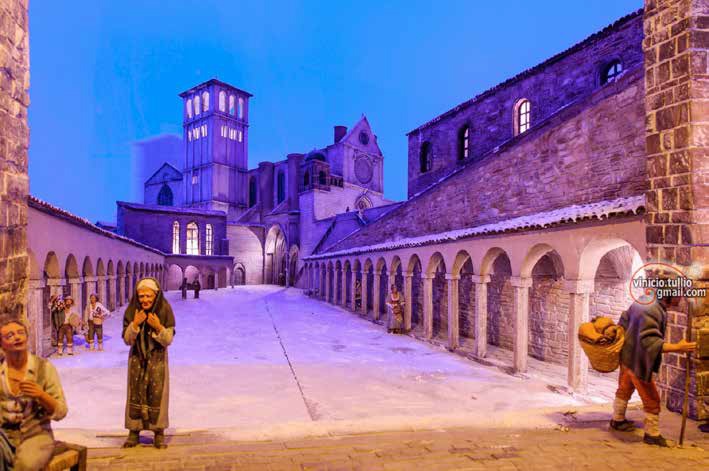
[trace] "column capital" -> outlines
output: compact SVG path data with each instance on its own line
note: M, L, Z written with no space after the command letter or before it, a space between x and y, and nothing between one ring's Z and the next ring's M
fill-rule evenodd
M43 289L45 286L45 282L42 280L29 280L29 288L32 289Z
M435 277L435 275L431 275L424 273L422 273L421 276L422 280L433 280Z
M404 271L403 274L404 277L407 278L413 278L414 274L412 271Z
M381 276L382 272L382 270L375 270L377 269L373 270L373 275L376 276Z
M98 280L99 279L95 276L84 276L83 279L84 282L94 282Z
M472 279L473 283L480 284L490 283L491 279L490 275L472 275Z
M67 278L66 281L70 284L78 284L82 281L80 277L76 277L74 278Z
M588 280L565 280L564 285L565 290L570 293L575 294L589 294L594 292L595 286L595 280Z
M115 275L107 275L106 278L110 280L114 280L118 277Z
M49 278L51 279L47 279L46 284L48 286L62 286L66 280L62 278Z
M456 281L460 279L460 275L450 274L446 273L445 275L445 279L449 281Z
M511 275L510 280L512 286L518 288L530 288L532 285L533 281L531 277L522 277L512 276Z

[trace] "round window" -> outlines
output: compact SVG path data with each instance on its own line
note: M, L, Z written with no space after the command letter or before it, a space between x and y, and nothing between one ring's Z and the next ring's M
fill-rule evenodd
M367 158L363 157L359 157L355 162L355 174L358 180L362 183L367 183L371 181L373 173L371 165Z

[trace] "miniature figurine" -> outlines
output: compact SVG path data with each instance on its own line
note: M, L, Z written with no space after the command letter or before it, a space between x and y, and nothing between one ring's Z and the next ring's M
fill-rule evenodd
M108 317L110 313L106 307L100 303L96 294L91 294L85 310L85 318L88 325L87 342L87 346L92 352L94 349L94 337L97 337L97 345L98 351L103 351L103 325L104 319Z
M195 280L193 283L194 294L194 298L197 299L199 298L199 292L201 288L201 285L197 277Z
M128 363L128 387L125 417L125 425L129 432L128 438L123 445L124 449L138 445L140 431L148 429L154 432L154 448L166 448L164 432L168 425L169 373L167 348L172 342L175 332L175 318L170 305L164 296L157 281L153 278L144 278L138 284L132 299L125 312L123 323L123 339L130 348Z
M386 303L388 309L387 332L398 334L403 333L404 325L403 314L404 298L398 291L396 285L392 285L391 290Z

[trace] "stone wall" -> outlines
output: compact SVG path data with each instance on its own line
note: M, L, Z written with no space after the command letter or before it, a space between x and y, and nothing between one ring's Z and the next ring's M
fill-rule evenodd
M646 0L644 19L645 38L643 43L645 58L647 171L649 179L646 214L648 255L650 260L661 260L675 264L695 279L695 285L709 285L709 164L709 30L709 0ZM687 359L684 355L665 354L659 377L661 394L670 410L681 411ZM667 338L674 342L687 335L689 309L694 309L696 327L702 322L709 326L709 309L697 300L695 308L686 303L669 313ZM692 387L689 409L691 416L709 418L709 400L695 396L696 389ZM692 372L705 371L709 366L709 362L695 362Z
M642 15L639 11L620 20L581 43L533 68L516 76L473 99L449 111L409 134L408 172L409 178L408 193L410 197L433 183L460 164L458 157L458 135L463 125L470 128L470 153L468 159L474 160L513 138L513 116L516 102L524 97L531 102L531 124L535 126L562 108L592 93L600 87L600 75L605 66L613 60L620 60L625 71L642 65ZM432 147L432 170L420 173L420 150L423 142L429 142Z
M230 223L227 227L227 231L229 243L229 255L233 256L234 265L240 264L244 267L246 284L259 284L263 283L263 268L264 264L263 247L262 241L264 237L262 228L234 225Z
M13 316L24 317L28 284L27 228L28 162L29 130L27 119L27 110L29 103L29 41L28 2L21 0L0 0L0 95L0 203L0 313L8 312Z
M563 207L642 194L646 188L644 136L644 91L641 70L628 73L616 83L606 85L587 100L571 106L540 127L534 128L510 145L480 161L471 162L459 172L420 195L410 199L383 217L330 249L337 250L466 227L470 227ZM499 197L501 188L505 190L504 198ZM395 221L408 221L401 225Z

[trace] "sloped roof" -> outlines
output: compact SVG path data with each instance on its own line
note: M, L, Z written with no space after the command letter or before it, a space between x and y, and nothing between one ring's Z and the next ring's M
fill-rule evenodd
M180 214L191 214L195 215L218 216L226 218L226 213L222 211L193 208L186 208L169 206L133 203L121 201L116 201L116 205L136 210Z
M145 185L157 183L161 183L169 180L164 178L159 180L158 175L162 172L164 172L164 175L170 175L171 177L169 181L181 180L183 175L181 171L174 166L167 162L166 162L161 166L146 180Z

